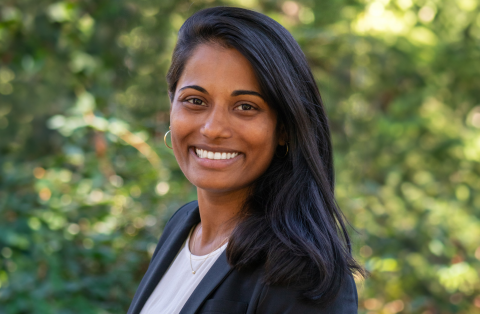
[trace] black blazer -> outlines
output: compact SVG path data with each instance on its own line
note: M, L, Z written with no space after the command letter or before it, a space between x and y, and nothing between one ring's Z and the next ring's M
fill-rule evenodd
M264 314L291 313L306 314L310 313L327 314L350 314L357 313L358 302L355 283L352 277L345 283L334 302L325 308L299 300L297 292L286 287L268 286L262 283L262 268L246 272L233 270L229 265L224 251L219 257L189 298L180 313L185 314L201 313L250 314L259 313ZM188 236L190 229L201 220L200 219L197 200L183 206L174 214L167 224L152 257L149 267L138 288L129 309L128 314L136 314L140 313L144 305L173 260Z

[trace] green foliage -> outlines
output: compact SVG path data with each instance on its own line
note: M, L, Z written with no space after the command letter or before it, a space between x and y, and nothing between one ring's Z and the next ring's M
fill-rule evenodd
M355 237L354 253L372 274L359 287L361 313L480 313L480 220L480 23L479 4L474 0L285 1L260 0L238 1L59 1L6 0L0 4L0 313L125 313L148 263L165 221L179 205L195 198L195 189L184 178L170 150L163 145L163 133L168 129L169 105L164 78L179 27L187 17L200 8L217 5L245 6L268 14L290 30L304 49L317 79L329 113L335 148L338 201L358 233Z

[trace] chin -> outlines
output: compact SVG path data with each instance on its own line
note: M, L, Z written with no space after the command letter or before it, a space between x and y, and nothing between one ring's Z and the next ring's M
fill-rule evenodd
M199 189L213 193L225 193L229 192L238 191L245 189L248 185L239 184L238 180L223 180L219 178L193 178L193 180L188 180Z
M235 190L235 188L228 184L220 182L221 181L215 182L204 180L200 180L196 182L191 182L198 188L206 191L219 193L228 192L234 190Z

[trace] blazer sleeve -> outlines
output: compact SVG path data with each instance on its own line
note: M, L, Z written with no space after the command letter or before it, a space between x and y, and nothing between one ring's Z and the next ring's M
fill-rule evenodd
M337 297L333 302L326 306L319 306L315 304L299 300L299 293L285 287L265 286L261 294L255 313L282 314L296 314L300 313L305 314L357 314L358 308L358 296L355 282L352 276L348 276L348 278L342 287Z

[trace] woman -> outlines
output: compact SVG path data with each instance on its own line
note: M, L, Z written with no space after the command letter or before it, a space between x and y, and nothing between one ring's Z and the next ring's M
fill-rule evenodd
M236 8L217 7L199 11L188 19L180 30L167 78L171 103L171 142L176 159L188 180L197 187L198 201L186 204L175 213L168 223L153 255L149 268L140 285L128 313L357 313L357 295L352 273L363 271L352 257L344 218L334 199L334 181L332 155L328 123L320 95L304 55L290 33L273 20L257 12Z

